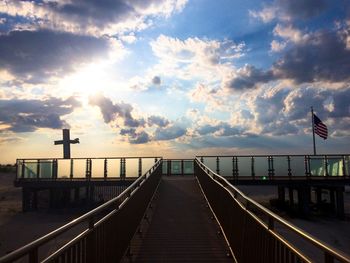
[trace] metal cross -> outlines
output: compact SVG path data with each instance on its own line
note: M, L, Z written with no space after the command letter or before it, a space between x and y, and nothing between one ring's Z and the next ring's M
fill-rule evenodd
M63 140L60 140L54 141L54 145L64 144L63 145L63 153L64 159L70 159L70 144L75 144L79 143L79 138L73 139L75 140L70 140L70 130L68 129L64 129L62 130L63 134Z

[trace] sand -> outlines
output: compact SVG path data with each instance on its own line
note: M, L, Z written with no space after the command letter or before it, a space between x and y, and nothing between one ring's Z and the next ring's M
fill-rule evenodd
M292 217L287 212L280 211L273 207L271 207L269 200L277 198L277 186L239 186L237 187L250 197L279 215L298 227L309 233L313 236L350 256L350 188L347 187L344 195L345 203L345 208L346 220L340 220L333 216L312 216L307 219Z
M72 220L78 215L77 212L65 210L59 210L52 212L47 211L31 212L21 213L21 188L16 188L13 184L15 177L15 173L0 173L0 257L42 236Z

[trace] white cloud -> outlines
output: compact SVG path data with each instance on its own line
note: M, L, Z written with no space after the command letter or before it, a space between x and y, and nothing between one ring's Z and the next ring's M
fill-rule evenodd
M283 26L279 24L277 24L273 31L273 34L286 40L286 41L290 41L295 43L299 43L304 42L308 40L309 36L308 34L304 34L302 31L292 27L291 25L285 26Z
M154 68L154 72L161 72L162 75L175 76L178 78L187 80L197 78L199 78L208 82L216 81L220 81L221 77L225 75L232 70L234 60L244 55L244 43L237 44L229 40L214 40L194 38L189 38L182 40L162 35L161 35L154 41L150 43L155 56L159 58L159 62Z
M271 21L276 17L278 9L275 7L266 7L261 10L262 11L257 11L249 10L249 15L254 18L262 20L265 23L267 23Z
M271 46L270 51L273 52L279 52L283 50L286 46L287 43L285 42L281 42L274 40L270 43L270 48Z

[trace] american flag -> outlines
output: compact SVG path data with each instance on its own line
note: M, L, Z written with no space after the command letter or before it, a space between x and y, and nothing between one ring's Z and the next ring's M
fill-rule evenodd
M314 129L315 133L321 137L321 138L326 139L327 139L328 134L328 130L326 125L314 114L313 116L314 124Z

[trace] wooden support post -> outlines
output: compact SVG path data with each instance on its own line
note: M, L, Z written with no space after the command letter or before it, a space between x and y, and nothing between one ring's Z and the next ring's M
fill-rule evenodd
M300 214L305 216L309 214L310 196L310 187L308 186L301 186L297 188L298 194L298 209Z
M291 187L288 187L289 195L289 204L290 208L293 208L294 204L294 194L293 190L295 190Z
M344 187L337 187L336 192L336 210L337 216L339 219L343 219L345 218L344 201Z
M278 186L278 201L279 205L284 205L285 203L285 187L283 186Z
M29 211L29 207L30 199L29 201L30 195L28 189L29 188L23 187L22 190L22 211L25 212Z
M74 200L75 202L79 201L80 197L80 188L79 187L75 187L74 190Z
M336 211L336 207L335 196L335 192L333 188L332 187L329 191L330 199L330 203L332 211Z
M316 202L317 206L320 206L322 203L322 188L318 187L315 189L316 193Z

